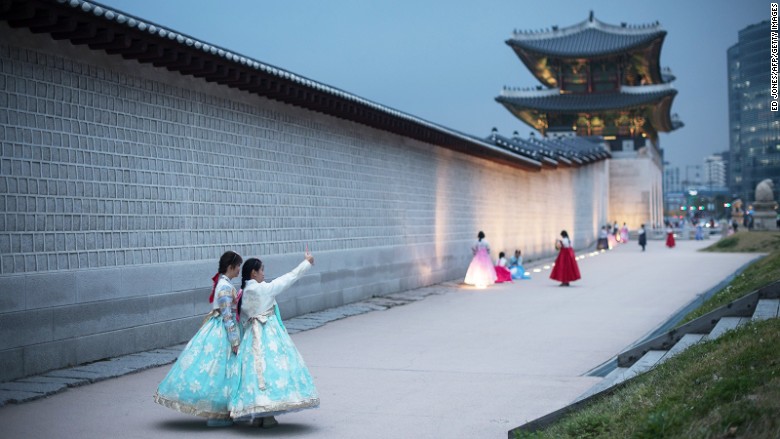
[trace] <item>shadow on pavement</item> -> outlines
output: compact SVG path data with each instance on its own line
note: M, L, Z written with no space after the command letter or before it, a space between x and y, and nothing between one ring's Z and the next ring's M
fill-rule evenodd
M288 423L280 422L278 426L270 429L265 429L251 426L247 423L237 423L232 426L216 428L207 426L204 419L197 418L189 420L170 420L157 423L157 426L160 430L173 431L184 433L204 432L206 431L213 432L222 431L226 433L238 434L267 435L277 437L297 435L308 433L316 433L318 428L305 424Z

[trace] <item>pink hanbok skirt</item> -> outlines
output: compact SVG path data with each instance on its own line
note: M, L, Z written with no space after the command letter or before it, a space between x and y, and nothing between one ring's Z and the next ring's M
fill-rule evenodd
M464 283L475 286L482 287L494 284L497 278L496 272L491 259L487 252L484 248L480 248L475 255L470 264L467 271Z

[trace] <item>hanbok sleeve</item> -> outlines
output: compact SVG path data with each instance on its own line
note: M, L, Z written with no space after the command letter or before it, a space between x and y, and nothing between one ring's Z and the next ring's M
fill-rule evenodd
M226 330L229 342L233 348L240 344L240 336L236 322L236 318L233 314L232 305L234 299L231 288L227 286L223 286L216 292L218 308L222 318L223 324Z
M270 288L268 292L272 297L275 297L291 286L305 274L311 267L311 265L308 261L304 260L294 269L288 273L277 278L268 284Z

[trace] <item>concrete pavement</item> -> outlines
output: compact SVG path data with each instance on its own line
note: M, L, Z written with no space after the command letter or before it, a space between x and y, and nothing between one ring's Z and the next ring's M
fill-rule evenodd
M532 279L480 290L452 283L434 286L436 293L407 305L352 316L292 336L314 376L322 400L321 408L277 417L281 425L269 431L239 425L225 429L208 429L202 419L177 413L151 402L153 393L170 366L164 366L74 389L39 400L0 408L3 438L172 438L194 433L199 437L241 437L392 438L505 438L508 430L566 405L601 379L583 375L655 329L672 314L759 255L704 253L695 251L713 242L680 241L677 248L668 250L655 240L643 254L635 241L606 253L579 261L583 279L564 289L548 278L549 270L534 274Z

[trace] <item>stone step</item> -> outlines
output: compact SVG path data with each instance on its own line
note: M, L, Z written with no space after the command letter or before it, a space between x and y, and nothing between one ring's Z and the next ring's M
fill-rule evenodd
M697 343L701 341L707 334L685 334L672 348L667 351L666 355L663 356L659 362L660 363L664 362L686 349L692 345Z
M744 317L722 317L715 326L712 330L705 338L707 340L713 340L719 337L729 330L732 330L750 320L750 318Z
M780 306L780 299L762 299L758 301L752 320L755 321L764 320L777 317L779 316Z
M655 366L668 352L667 350L650 350L628 369L624 379L625 380L632 378L649 370Z
M671 358L700 341L716 339L728 331L752 321L762 320L780 317L780 299L760 299L757 304L752 317L721 317L709 334L691 333L683 335L669 350L649 350L642 357L629 367L618 367L605 376L603 380L578 397L575 402L580 401L610 388L647 371Z
M618 367L604 377L603 380L596 384L587 391L578 397L576 401L582 400L611 387L621 382L625 381L625 377L628 372L629 368Z

